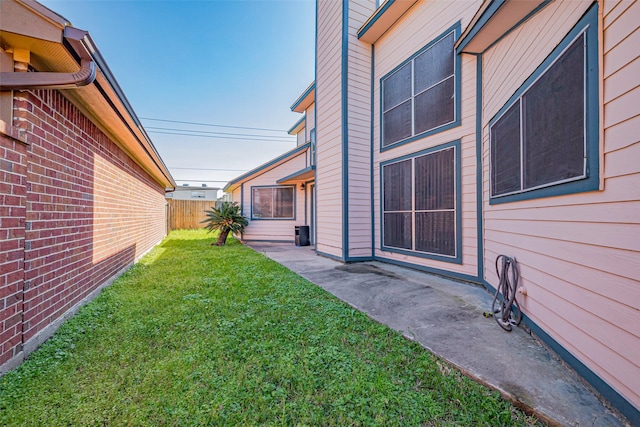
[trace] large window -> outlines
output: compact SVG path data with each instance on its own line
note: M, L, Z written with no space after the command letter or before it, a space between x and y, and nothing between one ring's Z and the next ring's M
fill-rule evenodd
M456 186L458 179L457 152L458 142L423 152L404 158L387 162L382 165L383 212L383 249L392 251L411 252L424 256L430 256L451 261L459 261L458 233L459 221L459 196Z
M294 186L279 186L277 187L252 187L252 219L294 219Z
M382 148L428 133L456 121L456 59L454 53L455 30L453 29L430 44L386 76L381 79L382 107Z
M596 19L593 9L525 83L490 124L490 140L491 202L496 203L597 189L598 178L597 45L596 22L587 26L585 20Z

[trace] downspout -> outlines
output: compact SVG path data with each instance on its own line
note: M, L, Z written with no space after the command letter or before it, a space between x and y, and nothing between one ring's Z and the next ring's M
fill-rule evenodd
M0 90L53 89L72 89L81 87L92 83L96 77L96 65L88 51L84 43L84 39L88 32L71 27L65 27L63 34L63 41L66 47L70 47L75 57L79 58L81 67L77 72L71 73L49 72L0 72Z

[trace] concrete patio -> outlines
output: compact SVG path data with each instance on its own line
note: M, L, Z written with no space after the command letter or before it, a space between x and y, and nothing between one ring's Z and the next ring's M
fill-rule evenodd
M312 247L297 247L291 244L267 243L250 243L250 247L294 271L377 321L399 331L407 338L416 341L472 378L499 391L505 397L550 425L575 426L623 426L627 424L603 404L592 390L583 384L577 375L522 328L516 328L510 333L503 331L493 319L484 317L482 312L489 311L493 297L482 287L380 262L345 264L317 255Z

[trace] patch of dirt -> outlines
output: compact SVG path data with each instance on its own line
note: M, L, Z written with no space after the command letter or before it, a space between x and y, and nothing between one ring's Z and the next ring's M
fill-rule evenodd
M378 267L374 265L361 263L357 263L355 264L346 264L335 267L338 271L339 270L350 273L359 274L374 274L394 279L402 280L402 277L394 273L385 270Z

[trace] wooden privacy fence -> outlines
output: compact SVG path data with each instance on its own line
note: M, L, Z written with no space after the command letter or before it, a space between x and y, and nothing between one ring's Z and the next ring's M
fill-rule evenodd
M180 200L168 199L167 212L167 227L168 231L179 229L195 229L205 227L201 223L206 217L204 211L221 203L220 201L202 200Z

